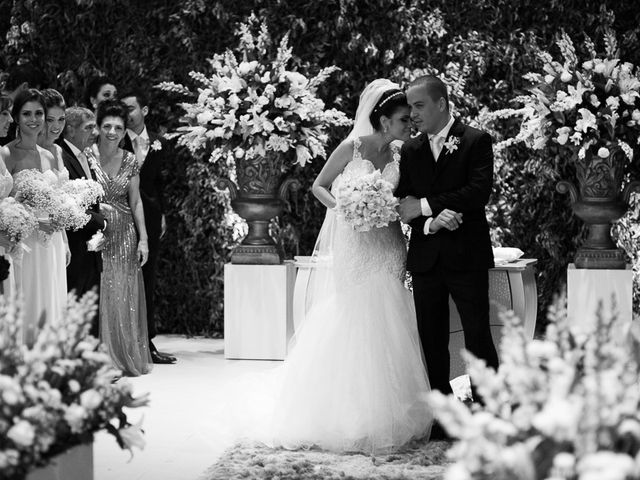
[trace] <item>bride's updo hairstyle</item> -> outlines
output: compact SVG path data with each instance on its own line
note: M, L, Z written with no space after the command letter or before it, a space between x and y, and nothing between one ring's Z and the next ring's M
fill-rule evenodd
M100 126L106 117L116 117L121 118L125 126L126 126L128 114L128 108L122 101L115 99L108 99L99 103L97 108L96 119L97 125Z
M396 89L392 89L384 92L373 109L369 117L370 123L377 132L381 128L380 119L382 116L391 117L399 107L408 107L406 96L402 90Z

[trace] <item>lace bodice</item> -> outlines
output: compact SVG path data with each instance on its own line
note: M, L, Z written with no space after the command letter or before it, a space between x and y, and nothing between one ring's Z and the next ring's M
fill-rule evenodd
M334 266L337 278L342 284L345 279L358 283L366 282L370 275L383 272L388 273L404 282L406 255L406 242L399 223L395 221L386 227L372 229L366 232L357 232L341 219L337 218L336 233L333 250ZM348 163L342 173L342 179L348 176L368 174L377 169L371 161L363 157L360 150L361 142L358 138L354 140L354 152L352 160ZM399 151L395 145L392 148L394 159L385 165L381 173L395 188L399 181Z

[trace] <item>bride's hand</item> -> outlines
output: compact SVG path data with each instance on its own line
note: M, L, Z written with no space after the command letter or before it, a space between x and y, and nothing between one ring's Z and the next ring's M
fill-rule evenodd
M51 221L47 219L45 220L38 219L38 229L43 232L50 235L54 233L55 229Z
M147 262L149 253L148 244L147 240L140 240L138 243L137 252L141 267L142 266Z

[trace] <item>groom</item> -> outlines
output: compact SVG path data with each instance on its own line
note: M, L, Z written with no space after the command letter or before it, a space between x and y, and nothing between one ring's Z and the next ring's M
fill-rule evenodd
M485 360L490 367L498 368L498 358L491 336L489 321L488 271L494 265L488 225L485 215L485 207L492 189L493 163L492 140L487 133L463 124L450 115L447 88L441 80L433 76L424 76L412 81L407 90L407 99L411 109L411 119L421 134L405 143L401 152L400 181L395 195L401 198L400 212L402 220L411 225L412 231L406 266L412 275L418 326L431 386L446 394L452 391L449 382L449 296L451 296L459 312L464 332L466 349L476 356Z

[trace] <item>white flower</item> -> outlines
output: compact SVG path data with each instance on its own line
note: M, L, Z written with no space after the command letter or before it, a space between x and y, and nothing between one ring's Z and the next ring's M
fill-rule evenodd
M603 61L599 61L594 67L594 71L599 74L601 74L605 71L605 67L604 63L601 62Z
M589 61L584 61L582 65L585 70L589 70L593 69L593 61Z
M146 443L143 434L144 433L141 427L143 420L143 416L138 423L121 429L118 432L121 439L124 445L124 448L131 451L134 446L142 450Z
M560 77L561 81L567 83L572 80L573 76L572 77L571 73L566 70L564 70L561 75Z
M74 403L67 408L64 414L64 418L73 433L80 433L82 429L83 422L87 415L85 408L78 404Z
M150 145L150 149L153 151L158 151L162 149L162 143L157 139Z
M597 108L598 107L599 107L601 103L596 94L591 94L589 98L592 105Z
M89 389L84 392L80 395L80 403L85 409L90 410L95 410L102 402L102 396L97 390L93 389Z
M257 67L258 66L258 62L257 61L253 61L249 62L244 61L240 63L238 67L238 71L241 75L245 75L249 73L254 71Z
M558 441L572 440L575 436L577 432L577 426L581 419L581 414L580 401L576 398L571 401L567 399L550 399L541 411L535 415L532 421L533 426L547 436L551 437Z
M458 149L458 147L460 143L460 137L452 136L443 144L443 147L447 149L447 153L450 154Z
M302 145L298 145L297 147L296 145L296 160L301 166L305 166L307 162L309 162L312 158L308 148L307 147Z
M556 131L557 135L556 141L561 145L565 145L569 139L569 135L571 131L571 128L566 126L560 128Z
M235 158L239 159L243 158L244 154L245 154L244 150L240 147L237 147L234 152L234 154Z
M545 79L546 83L550 84L555 80L555 76L551 75L552 74L548 74L544 76L544 81Z
M74 379L72 379L68 381L68 385L69 389L72 393L78 393L80 390L80 385L78 381Z
M207 110L196 115L196 119L198 123L203 125L209 123L214 117L213 113L211 111Z
M616 97L609 96L606 100L606 104L613 110L617 110L619 108L620 102L620 98Z
M586 133L588 129L597 129L596 120L595 115L585 108L582 108L577 111L582 116L576 122L575 130L578 131L584 132Z
M32 445L35 437L35 431L32 425L28 422L23 419L12 426L7 433L7 437L13 441L16 445L24 447L28 447Z
M610 154L609 150L608 149L604 147L600 147L598 150L597 155L601 158L608 158Z

